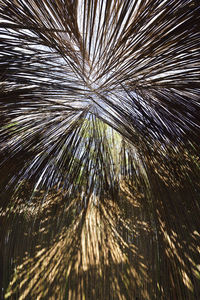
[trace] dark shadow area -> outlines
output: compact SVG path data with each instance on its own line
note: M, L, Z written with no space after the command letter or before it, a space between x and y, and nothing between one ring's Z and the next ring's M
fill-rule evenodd
M92 194L85 204L78 194L70 198L66 198L63 191L51 190L47 195L41 190L35 193L29 202L30 196L31 184L23 184L17 193L16 204L6 212L5 207L1 212L1 280L1 297L8 299L111 299L124 299L153 300L162 299L195 300L199 298L200 292L200 234L199 230L200 226L198 199L199 183L194 178L192 187L188 181L188 177L180 176L174 179L174 185L169 186L160 171L148 165L147 174L147 181L142 184L143 176L134 181L122 179L113 199L109 197L110 191L105 192L101 200ZM175 169L171 167L171 173Z

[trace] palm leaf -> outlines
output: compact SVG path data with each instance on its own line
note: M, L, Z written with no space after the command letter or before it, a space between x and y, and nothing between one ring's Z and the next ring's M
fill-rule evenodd
M199 120L200 54L199 30L200 26L200 8L198 1L160 0L133 1L87 0L46 0L42 1L22 0L0 0L0 72L1 76L0 91L0 180L1 202L0 211L2 224L0 244L3 262L2 273L2 297L18 299L187 299L197 299L200 291L199 286L199 224L199 144L200 124Z

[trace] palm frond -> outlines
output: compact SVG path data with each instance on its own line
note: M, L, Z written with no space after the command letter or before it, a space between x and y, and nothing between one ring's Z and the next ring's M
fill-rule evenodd
M3 224L1 231L1 250L4 263L2 281L2 296L24 299L112 299L176 299L197 299L199 292L199 192L200 78L200 7L198 1L190 0L125 0L43 0L5 0L0 2L0 165L1 217ZM15 242L16 250L11 251L12 237Z

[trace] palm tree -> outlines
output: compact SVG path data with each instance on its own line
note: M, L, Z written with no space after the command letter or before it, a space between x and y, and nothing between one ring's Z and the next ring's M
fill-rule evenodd
M1 192L0 213L1 218L0 259L3 265L0 271L1 295L3 299L196 299L200 294L200 230L199 182L200 176L199 154L200 114L200 41L199 37L200 19L200 7L198 1L192 0L83 0L0 0L0 70L1 74L0 93L0 188Z

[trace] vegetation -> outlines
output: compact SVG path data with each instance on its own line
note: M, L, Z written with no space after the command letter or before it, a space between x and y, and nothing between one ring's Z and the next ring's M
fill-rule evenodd
M117 299L154 300L160 299L197 300L200 294L200 163L199 159L200 113L200 4L194 0L83 0L0 0L0 215L0 283L2 299Z

